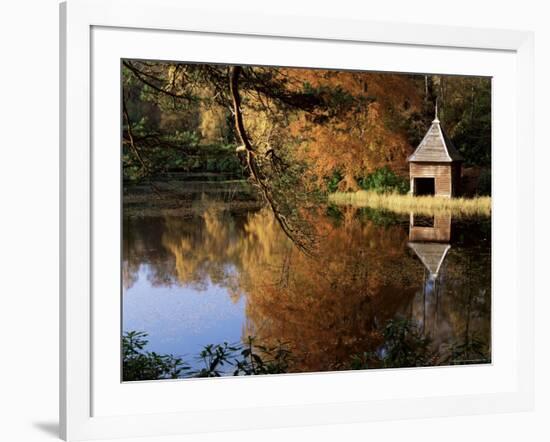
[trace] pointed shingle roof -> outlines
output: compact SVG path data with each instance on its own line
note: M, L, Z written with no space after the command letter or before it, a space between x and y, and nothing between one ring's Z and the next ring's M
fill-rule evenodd
M455 148L451 141L443 130L436 113L436 117L433 121L429 129L421 142L412 155L408 157L408 162L444 162L463 161L464 159L461 155Z

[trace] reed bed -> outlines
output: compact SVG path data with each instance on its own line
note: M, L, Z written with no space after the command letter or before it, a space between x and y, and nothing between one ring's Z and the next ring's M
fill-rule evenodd
M470 198L452 198L429 196L417 196L388 193L378 193L370 191L358 191L356 192L337 192L329 195L329 202L336 204L349 204L359 207L368 207L376 209L387 210L397 213L409 214L411 212L426 215L432 215L442 213L448 213L465 216L491 216L491 197L485 196Z

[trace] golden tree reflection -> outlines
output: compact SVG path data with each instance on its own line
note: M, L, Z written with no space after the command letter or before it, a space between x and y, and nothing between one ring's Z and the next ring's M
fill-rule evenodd
M296 362L292 369L296 371L320 371L336 369L348 363L351 355L375 350L382 342L381 334L385 323L397 315L417 319L426 288L424 265L407 245L409 238L406 222L389 223L383 226L349 206L330 216L326 206L301 214L309 222L318 239L315 251L311 256L300 252L281 230L271 211L266 208L243 213L231 212L215 204L209 204L195 214L185 217L164 216L161 229L153 235L149 226L145 229L161 247L147 247L147 238L136 238L125 244L124 287L131 285L140 263L147 262L155 270L149 277L154 284L175 284L205 291L211 283L225 287L234 301L245 297L246 323L243 330L243 340L252 335L270 347L284 342L289 345ZM439 345L456 336L470 336L474 331L490 337L490 298L486 295L491 282L484 276L484 266L490 267L489 262L466 258L459 247L450 252L441 271L446 295L437 300L438 327L426 329L427 334L439 334L434 344ZM465 283L464 272L470 272L475 284L469 288Z
M414 261L409 259L409 265L404 265L402 258L407 239L406 232L399 226L387 227L382 235L373 223L360 221L354 209L348 209L337 223L319 212L305 214L311 220L319 239L314 256L307 256L296 249L277 224L271 212L266 209L240 216L231 214L212 205L197 217L165 217L161 243L172 257L173 275L157 276L157 280L177 280L178 284L191 286L198 290L206 289L209 282L227 287L235 300L242 295L246 296L247 325L244 333L256 336L268 345L286 341L293 346L293 353L300 362L298 370L325 370L333 368L346 361L351 353L372 349L380 340L378 326L394 315L413 295L418 282Z

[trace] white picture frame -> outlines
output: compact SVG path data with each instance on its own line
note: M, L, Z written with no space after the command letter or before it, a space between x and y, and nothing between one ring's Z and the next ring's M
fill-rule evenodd
M267 15L247 15L226 11L193 10L174 0L70 0L60 5L61 24L60 233L60 338L60 435L67 440L163 435L196 432L356 422L374 420L529 410L533 403L533 230L533 34L528 32L492 30ZM496 354L490 367L472 367L386 370L198 381L172 381L120 384L112 368L118 357L118 312L108 308L118 291L107 296L109 276L101 270L120 258L115 252L108 258L108 247L117 241L108 224L112 223L118 232L118 222L105 216L119 210L119 194L96 178L99 172L106 182L116 182L119 163L98 166L98 159L109 161L108 151L94 150L95 143L113 145L119 125L119 110L118 77L113 79L113 62L122 56L200 61L177 45L189 38L207 61L367 69L371 65L381 70L492 74L496 80L494 96L494 137L509 155L494 158L493 240L507 237L509 242L494 241L493 294L497 316L493 326ZM257 392L262 390L262 400L220 401L208 406L200 397L236 397L239 391ZM427 53L439 54L432 66L418 67ZM358 52L371 55L374 65L355 56ZM175 405L183 391L189 399L185 406ZM223 42L228 39L242 51L231 52ZM382 390L393 384L400 394ZM333 54L330 60L322 60L322 54ZM116 113L107 112L110 102ZM382 56L393 51L400 56ZM163 402L163 407L145 405Z

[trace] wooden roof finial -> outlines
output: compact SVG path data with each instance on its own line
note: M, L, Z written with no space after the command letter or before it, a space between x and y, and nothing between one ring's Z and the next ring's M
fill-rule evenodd
M435 107L435 117L433 121L433 122L438 123L439 123L438 114L438 98L436 98Z

